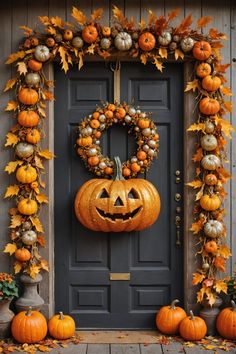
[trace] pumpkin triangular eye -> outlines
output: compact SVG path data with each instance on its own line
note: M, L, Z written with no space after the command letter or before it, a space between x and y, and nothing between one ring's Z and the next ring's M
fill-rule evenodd
M124 204L120 197L118 197L115 202L114 206L124 206Z
M139 195L138 195L137 191L132 188L128 194L128 198L133 199L139 199Z
M105 188L103 188L100 194L99 198L109 198L109 195Z

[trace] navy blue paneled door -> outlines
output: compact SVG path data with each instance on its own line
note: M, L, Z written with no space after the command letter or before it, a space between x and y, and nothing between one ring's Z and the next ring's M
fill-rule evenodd
M86 64L80 72L73 69L66 75L55 65L56 94L55 113L55 197L55 284L56 310L62 310L74 317L79 328L125 328L129 329L142 328L155 328L155 312L163 305L168 303L174 298L182 299L183 265L182 248L176 246L177 236L182 237L181 226L178 231L175 224L176 216L182 217L181 202L176 193L182 194L182 147L183 143L182 104L182 66L168 63L162 75L150 64L144 66L139 63L123 62L121 66L121 100L134 104L144 111L153 112L152 117L158 126L160 137L160 155L145 176L139 176L149 180L156 186L160 194L162 204L160 216L156 223L150 228L141 232L119 233L103 233L93 232L83 227L75 217L73 203L77 191L83 183L94 176L86 170L75 149L76 125L98 105L105 101L113 102L113 73L109 70L109 66L101 62ZM128 135L125 127L116 125L108 130L101 139L102 151L112 157L119 155L122 161L135 152L135 143L132 137ZM110 280L110 273L130 273L130 280Z

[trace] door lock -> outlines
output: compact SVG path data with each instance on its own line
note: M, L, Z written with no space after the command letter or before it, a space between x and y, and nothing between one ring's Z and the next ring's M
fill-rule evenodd
M182 197L180 193L176 193L175 196L175 201L178 202L180 201Z

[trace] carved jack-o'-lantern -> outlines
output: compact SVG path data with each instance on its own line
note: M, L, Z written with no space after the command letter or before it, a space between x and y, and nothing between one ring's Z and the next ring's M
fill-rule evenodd
M93 179L86 182L77 193L74 206L76 215L80 222L86 227L94 231L113 232L117 232L137 230L142 230L152 225L158 217L160 210L160 197L155 187L149 181L142 179L134 179L124 180L122 175L121 164L119 158L115 158L117 169L117 175L115 180L99 179Z

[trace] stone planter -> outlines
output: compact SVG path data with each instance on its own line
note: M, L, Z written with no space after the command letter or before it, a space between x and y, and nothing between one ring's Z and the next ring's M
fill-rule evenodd
M216 297L216 302L211 306L208 301L206 299L201 302L203 308L201 309L199 314L201 318L202 318L205 320L207 327L207 335L208 335L212 336L216 334L216 319L220 311L219 307L221 306L223 301L222 300L220 297Z
M26 275L22 275L20 278L21 282L24 286L24 290L22 296L17 300L15 304L17 312L23 311L27 311L30 306L33 310L37 310L39 311L44 303L44 301L40 296L38 292L38 286L42 280L42 277L39 273L34 280L30 276Z
M6 299L0 301L0 339L3 339L9 337L11 333L11 322L14 316L14 314L9 308L12 299Z

